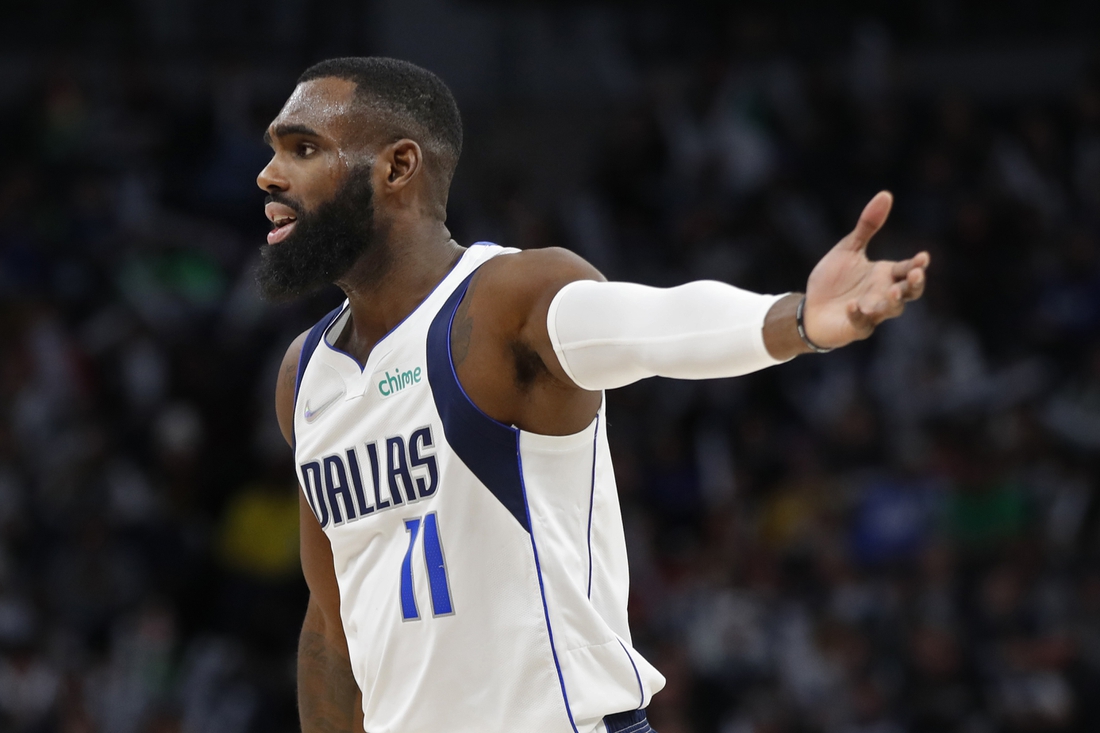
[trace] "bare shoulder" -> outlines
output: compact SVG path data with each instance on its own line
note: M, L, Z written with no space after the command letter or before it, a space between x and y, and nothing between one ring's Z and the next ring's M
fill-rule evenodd
M555 294L568 283L579 280L606 280L597 269L577 254L563 248L554 247L503 255L494 258L481 267L477 276L476 298L489 299L496 313L524 316L523 321L532 315L544 315Z
M276 388L276 412L280 428L285 439L289 445L293 446L293 422L294 396L299 358L309 331L305 330L289 346L283 358L279 371Z
M600 394L585 393L570 381L558 362L547 331L547 315L554 296L568 283L580 280L605 280L599 271L576 254L563 249L541 249L497 256L482 265L474 276L452 322L451 348L457 376L474 404L494 419L537 433L565 435L588 425L599 406ZM501 380L502 373L513 378Z
M604 276L592 265L572 251L558 247L552 247L502 255L494 258L483 266L486 280L498 287L526 291L539 290L543 286L563 285L576 280L605 280Z

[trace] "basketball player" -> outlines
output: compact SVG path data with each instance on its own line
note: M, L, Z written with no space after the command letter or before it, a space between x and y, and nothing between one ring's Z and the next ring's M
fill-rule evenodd
M308 69L265 135L274 155L258 177L272 225L258 278L266 296L291 299L334 281L348 299L290 345L276 390L279 423L295 454L301 488L301 558L310 596L299 644L298 684L303 733L350 731L374 733L642 733L651 730L643 711L665 680L632 646L627 617L627 558L607 438L603 391L655 375L691 379L735 376L864 338L923 291L928 253L900 262L870 262L864 248L888 216L892 197L881 192L868 203L854 229L815 266L803 294L764 296L706 280L667 290L607 281L582 258L561 249L522 251L482 243L464 249L453 241L444 223L448 189L463 144L459 113L449 90L433 74L407 63L377 57L329 60Z

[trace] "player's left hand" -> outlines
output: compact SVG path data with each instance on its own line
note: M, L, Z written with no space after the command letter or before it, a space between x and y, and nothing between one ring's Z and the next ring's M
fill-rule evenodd
M867 338L880 323L901 314L906 303L920 297L924 290L930 255L925 250L904 261L870 261L866 255L866 248L871 238L885 223L893 203L893 197L888 191L881 191L866 205L854 230L831 249L814 268L807 283L804 322L807 337L814 343L824 348L841 347L853 341Z

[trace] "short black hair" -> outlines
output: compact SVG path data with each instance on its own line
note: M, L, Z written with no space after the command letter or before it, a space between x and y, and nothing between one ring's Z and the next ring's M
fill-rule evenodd
M444 82L432 72L409 62L385 57L344 57L322 61L306 69L298 80L298 84L320 78L333 77L355 82L357 99L380 117L395 138L408 137L420 143L428 156L438 156L441 170L448 184L461 153L463 138L461 117L454 96Z

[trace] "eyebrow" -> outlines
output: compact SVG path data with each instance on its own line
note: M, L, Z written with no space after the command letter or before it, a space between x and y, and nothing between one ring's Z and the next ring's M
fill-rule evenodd
M274 136L278 138L293 135L300 135L316 137L320 137L319 133L306 125L298 124L281 124L274 127ZM264 144L272 145L272 137L270 132L265 130L263 137Z

